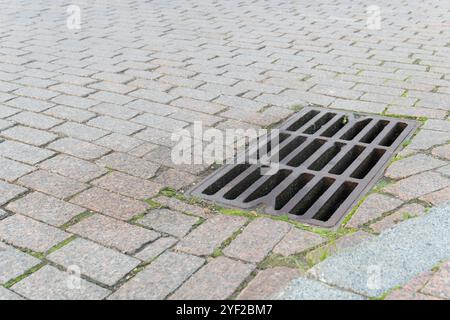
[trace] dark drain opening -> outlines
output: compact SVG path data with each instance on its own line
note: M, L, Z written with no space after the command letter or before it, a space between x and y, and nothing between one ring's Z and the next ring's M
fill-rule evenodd
M279 170L275 175L269 176L267 180L256 190L249 196L244 200L244 203L247 203L263 197L270 193L272 190L288 177L292 172L293 171L287 170Z
M290 217L301 222L327 227L335 226L359 200L367 190L374 186L390 159L401 146L403 141L409 138L418 124L413 121L374 116L367 116L343 111L314 108L306 108L290 118L280 129L280 142L270 135L267 148L270 153L271 168L281 168L273 175L264 175L261 169L265 167L261 162L230 165L225 166L195 188L190 194L228 206L246 209L263 206L268 214L279 215L292 214ZM263 149L258 155L266 159ZM252 150L256 157L257 149Z
M290 212L291 214L298 215L304 215L319 198L328 190L335 181L334 179L330 178L322 178L308 193Z
M283 133L278 134L280 135L274 136L271 135L268 141L262 142L261 143L261 138L257 138L257 143L251 143L257 147L261 144L263 144L263 146L258 148L256 152L257 152L257 160L260 160L262 157L270 155L272 150L276 145L280 145L283 142L290 137L290 136L291 135Z
M350 195L357 186L357 183L348 182L344 182L338 189L327 201L313 218L322 221L327 221L335 212Z

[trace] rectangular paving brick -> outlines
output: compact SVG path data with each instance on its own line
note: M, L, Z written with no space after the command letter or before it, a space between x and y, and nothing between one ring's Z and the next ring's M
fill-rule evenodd
M399 181L392 185L385 187L384 191L392 194L398 197L403 200L410 200L438 190L446 187L450 185L450 179L446 178L441 175L437 173L431 172L425 172Z
M162 255L141 272L116 291L109 299L154 300L160 300L166 297L178 287L191 275L203 265L204 261L202 258L180 253L167 252Z
M138 199L147 199L157 195L162 188L162 186L153 182L139 178L119 172L112 172L92 182L92 184L123 195Z
M188 122L163 117L148 113L146 113L133 118L131 121L158 129L167 130L165 131L175 132L180 130L188 125Z
M130 135L136 132L145 128L144 126L128 121L110 117L108 116L100 116L93 119L88 122L89 125L125 135Z
M35 164L44 160L54 155L54 152L44 149L13 141L5 141L0 144L0 156L23 162L30 164Z
M1 157L0 158L0 179L2 179L8 181L13 181L20 177L29 173L35 169L34 167L25 164L12 160Z
M186 235L190 230L194 224L198 221L198 217L189 216L178 212L165 209L156 209L151 211L138 221L139 224L146 226L158 231L163 232L176 237L180 238Z
M54 226L60 226L69 221L76 216L84 212L86 210L80 207L47 195L37 192L33 192L11 203L7 207L7 209L13 212L21 214Z
M398 179L405 178L409 176L433 169L444 166L447 162L436 159L427 155L421 154L413 155L413 156L402 159L391 164L387 170L385 175L393 179Z
M70 107L61 105L57 105L57 106L51 108L45 111L44 113L51 116L62 119L69 120L77 122L83 122L92 118L96 116L96 114L95 113Z
M226 240L230 237L240 228L244 225L247 219L243 217L238 217L219 215L209 219L199 226L180 241L175 248L177 250L197 255L211 255L214 251L217 248Z
M94 127L81 124L74 122L67 122L59 126L53 128L52 131L56 132L65 136L82 140L89 141L93 141L98 139L104 136L110 132L103 130Z
M100 145L115 151L122 152L127 152L143 144L144 141L131 137L113 132L110 134L99 139L95 141L95 144Z
M2 205L13 199L23 193L27 191L25 188L11 184L1 181L0 182L0 205Z
M230 257L256 263L261 262L284 236L290 231L291 227L290 225L284 222L276 221L266 218L259 218L250 223L238 237L228 246L223 250L224 254Z
M0 286L0 300L4 301L23 300L23 298L15 293L5 288Z
M105 115L120 119L127 120L134 117L139 114L139 111L132 109L128 107L114 104L106 103L101 103L90 108L89 110L95 112L99 114Z
M61 271L54 267L50 266L45 266L36 272L16 284L10 289L29 299L36 300L97 300L105 298L110 292L110 291L87 281L83 279L74 279L70 281L70 274L66 272ZM71 285L72 282L76 284Z
M155 258L168 249L174 245L178 241L176 238L170 237L161 237L155 241L145 247L145 248L135 255L135 257L141 260L145 261L149 261Z
M98 146L90 143L75 139L71 138L64 138L50 144L48 148L77 157L87 160L91 160L99 158L109 152L110 150L104 147Z
M173 210L182 212L204 218L208 218L212 216L210 210L183 202L175 198L171 198L163 196L161 196L154 199L153 200Z
M47 102L46 101L29 98L23 97L18 97L18 98L8 101L7 104L12 107L19 109L31 111L36 112L41 112L48 109L54 105L53 103Z
M135 216L144 212L148 208L148 204L142 201L135 200L103 189L94 187L85 191L71 199L71 202L78 205L89 209L93 211L99 212L112 217L123 220L128 220Z
M83 182L87 182L107 173L108 171L100 166L87 161L66 155L60 154L39 164L38 163L38 167L57 174L77 180Z
M254 265L237 261L224 257L220 257L213 260L203 267L196 273L169 298L179 300L224 300L230 297L244 280L248 277L255 267Z
M39 170L29 174L19 179L18 182L23 185L27 187L53 196L57 198L63 199L74 195L89 187L85 184L44 170Z
M44 131L32 128L22 126L18 125L20 126L15 126L6 130L1 132L1 135L8 138L37 146L41 146L46 144L58 138L58 136L54 134Z
M83 220L67 229L68 231L89 239L109 247L115 248L125 253L132 253L144 245L159 238L159 234L153 231L124 222L98 214L96 214Z
M22 112L15 115L8 119L14 121L23 125L33 127L39 129L46 130L51 128L63 122L63 120L48 116L39 113L29 112Z
M75 265L81 268L81 274L107 285L112 286L140 264L139 260L116 251L99 245L90 241L78 238L46 257L51 261L66 268Z
M30 255L24 253L18 250L13 247L0 242L0 284L4 284L10 280L14 279L21 275L34 266L42 262L40 260ZM1 299L1 293L0 295L0 301Z
M98 101L86 98L74 96L72 95L59 95L59 96L52 99L52 102L59 104L68 106L80 109L87 109L99 103Z
M70 236L69 234L56 228L34 220L19 214L16 214L0 221L0 239L8 243L10 243L18 247L30 249L37 252L45 252L57 244L61 242Z
M313 248L325 242L326 242L326 238L314 233L303 230L296 228L292 228L289 232L276 246L273 251L275 254L279 254L284 256L288 256L300 253Z

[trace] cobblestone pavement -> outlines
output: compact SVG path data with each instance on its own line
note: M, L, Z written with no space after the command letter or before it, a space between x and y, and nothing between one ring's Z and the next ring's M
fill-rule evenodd
M373 238L405 220L428 214L429 208L450 201L450 121L450 4L447 0L377 1L382 18L380 31L368 28L367 7L372 1L275 1L183 1L179 0L63 1L0 0L0 299L183 299L270 298L321 260ZM200 179L207 166L175 166L170 160L171 132L181 128L191 128L196 119L217 129L264 127L277 123L308 103L336 109L418 118L423 126L390 166L384 178L338 231L323 231L238 211L212 209L183 197L182 191ZM443 263L385 294L390 299L450 299L450 262ZM68 4L80 7L81 28L75 30L77 9ZM335 287L330 297L340 296Z

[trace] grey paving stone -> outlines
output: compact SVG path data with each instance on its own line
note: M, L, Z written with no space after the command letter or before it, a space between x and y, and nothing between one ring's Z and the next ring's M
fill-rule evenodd
M7 106L3 106L2 104L2 108L0 110L0 118L6 118L18 113L22 110L19 109L13 108L11 108Z
M159 234L153 231L98 214L97 214L83 220L75 225L70 227L68 231L89 239L109 247L115 248L125 253L132 253L141 247L145 244L155 240L159 237Z
M198 220L198 218L190 216L177 212L166 209L156 209L151 211L138 221L139 224L149 227L158 231L166 233L179 238L185 236L189 232L192 227Z
M100 166L94 164L90 162L66 155L60 154L39 164L38 167L57 174L77 180L83 182L87 182L107 173L108 171Z
M284 300L365 300L362 296L346 291L344 291L314 280L302 277L300 277L291 282L291 283L286 289L282 291L278 294L277 299Z
M87 160L91 160L99 158L109 152L110 150L104 147L98 146L85 141L78 140L71 138L64 138L50 144L48 148L77 157Z
M22 176L29 173L34 170L34 167L15 161L0 157L0 178L7 181L13 181Z
M13 247L0 242L0 284L4 284L10 280L14 279L21 275L31 268L42 262L38 259L22 252L18 250ZM0 301L1 299L1 291L0 293ZM0 289L2 288L0 285Z
M172 119L148 113L145 113L134 118L130 120L153 128L169 131L172 132L176 132L187 126L188 122Z
M242 291L237 297L238 300L271 300L273 299L291 283L289 282L301 276L299 270L285 267L276 267L260 271L257 275Z
M5 141L0 144L0 156L23 162L30 164L35 164L44 160L54 155L54 152L44 149L13 141Z
M446 203L450 201L450 195L449 190L450 192L450 187L447 187L440 190L433 192L421 197L420 199L424 201L428 202L436 206L438 206Z
M67 268L73 265L78 266L83 274L106 285L112 286L140 264L139 260L105 247L101 246L90 241L78 238L67 245L49 255L47 258L52 261Z
M426 150L434 146L443 144L447 143L450 139L450 133L448 132L437 131L427 130L422 130L413 138L412 143L408 145L408 149L419 150Z
M429 270L439 261L447 259L450 254L450 238L448 231L450 224L449 206L432 209L428 215L404 222L392 229L350 251L346 251L326 260L312 269L311 273L325 282L345 288L371 296L377 296L394 287L403 285L416 275ZM370 271L375 268L382 271L379 279L374 278Z
M154 102L144 100L140 99L137 99L127 104L126 107L128 107L138 111L146 112L157 115L161 116L165 116L170 114L178 110L180 110L179 109L172 106L166 104L162 104Z
M8 214L7 212L2 209L0 209L0 220L5 218Z
M433 155L443 159L450 160L450 145L444 145L442 146L437 147L431 150Z
M15 115L8 119L14 121L23 125L33 127L39 129L46 130L51 128L63 122L63 120L57 119L40 113L28 112L22 112Z
M213 260L203 267L197 272L174 293L170 298L178 300L225 300L233 294L239 286L250 274L254 270L255 266L251 264L248 264L230 259L225 257L220 257Z
M446 120L441 120L431 119L426 121L423 127L424 129L428 129L433 130L450 132L450 121Z
M360 226L365 224L370 221L381 217L383 213L391 211L402 205L403 201L381 194L374 193L368 196L363 203L359 206L357 210L353 216L347 224L348 227L358 228Z
M59 96L52 99L52 102L59 104L68 106L80 109L87 109L99 103L100 102L91 99L69 95L59 95Z
M69 234L54 227L52 227L19 214L16 214L0 221L0 238L6 242L22 248L27 248L37 252L45 252L57 244L69 237Z
M65 136L77 139L88 141L93 141L98 139L104 136L110 132L107 131L74 122L67 122L59 126L53 128L52 131L56 132Z
M170 198L162 196L159 197L155 198L154 197L154 201L173 210L178 211L204 218L210 218L212 215L210 211L210 210L197 206L185 203L175 198Z
M53 196L57 198L63 199L74 195L89 187L85 184L47 171L42 170L38 170L23 177L18 180L19 183L27 187Z
M11 203L7 207L7 209L13 212L21 214L54 226L60 226L69 221L76 216L84 212L85 209L38 192L33 192Z
M141 272L116 291L109 299L158 300L163 299L181 285L185 280L202 266L204 262L202 258L180 253L175 253L167 252L162 255Z
M5 288L0 286L0 300L4 301L11 300L23 300L23 298L15 293Z
M56 92L44 89L29 87L24 87L14 91L14 94L28 97L38 99L47 100L52 98L58 95Z
M0 182L0 205L2 205L13 199L18 196L27 191L25 188L11 184L1 181Z
M15 124L11 121L9 121L0 119L0 130L3 130L13 126Z
M18 125L20 126L15 126L6 130L1 132L1 135L8 138L37 146L41 146L46 144L58 138L58 136L48 132L40 130L22 126Z
M332 103L331 108L341 109L354 111L357 112L378 113L382 113L386 107L384 104L369 102L359 101L345 100L341 99L337 99L336 101Z
M135 138L120 134L116 133L111 133L111 134L101 138L94 143L119 152L127 152L143 144L144 141Z
M160 165L135 157L129 155L124 153L111 153L97 161L98 164L108 168L110 168L127 173L134 176L139 177L146 179L153 177L159 169Z
M102 103L91 107L89 111L93 111L99 114L106 115L117 118L125 120L127 120L134 117L139 114L139 111L123 106L114 104Z
M144 201L138 201L103 189L94 187L79 194L70 200L73 203L97 212L99 212L112 217L123 220L128 220L135 216L144 212L149 207Z
M284 256L288 256L302 252L313 248L327 241L325 238L317 234L299 229L293 228L289 232L277 245L274 249L273 252Z
M44 266L44 267L18 283L14 285L11 289L23 296L29 299L36 300L97 300L105 298L110 292L110 291L80 278L76 278L69 273L61 271L51 266Z
M241 234L226 247L223 251L225 255L242 260L256 263L261 262L282 238L290 231L291 227L290 225L284 222L276 221L266 218L261 218L255 220L248 225Z
M385 175L391 178L395 179L399 179L403 178L419 173L430 170L435 168L444 166L447 162L436 159L427 155L422 154L418 154L395 162L388 168Z
M82 110L71 107L61 105L57 105L57 106L51 108L45 111L44 113L50 116L51 116L62 119L78 122L83 122L92 118L96 116L96 114L95 113L84 110Z
M244 225L247 219L243 217L235 217L220 215L209 219L194 230L180 241L175 248L177 250L197 255L211 255L214 251L218 247Z
M46 101L29 98L23 97L19 97L17 98L9 101L6 103L10 106L18 109L31 111L36 112L40 112L48 109L55 105L52 103L46 102Z
M444 177L437 173L431 172L425 172L399 181L392 185L385 187L384 191L392 194L398 197L403 200L410 200L438 190L450 185L450 179Z
M177 190L190 187L198 180L197 176L184 172L178 171L174 169L169 169L164 171L157 176L153 181L162 185L167 186L173 188Z
M153 259L155 258L178 242L179 241L175 238L171 237L161 237L147 246L145 248L135 255L135 257L144 261L148 261Z
M118 133L125 135L130 135L145 128L144 126L128 121L114 118L107 116L100 116L93 119L88 122L88 124L106 130Z
M370 227L374 232L380 233L384 231L393 227L399 223L409 219L415 217L421 216L425 214L425 208L418 204L408 204L403 206L391 214L379 221L370 225Z

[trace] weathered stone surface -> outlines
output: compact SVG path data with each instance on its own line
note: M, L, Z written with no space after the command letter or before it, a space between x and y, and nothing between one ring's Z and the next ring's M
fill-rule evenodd
M319 245L327 241L325 238L317 234L296 228L292 228L292 229L277 245L274 249L273 252L284 256L288 256L302 252L306 251Z
M370 194L365 200L359 207L350 220L347 224L348 227L352 227L356 228L382 216L383 213L391 211L402 205L402 201L385 195L379 194Z
M256 276L242 292L238 295L237 299L242 300L269 300L273 299L290 284L292 280L298 278L301 274L298 270L285 267L277 267L261 271Z
M54 140L59 137L54 134L44 131L27 127L22 126L18 125L0 133L7 138L9 138L23 142L29 144L37 146L41 146L50 142Z
M33 165L46 159L54 155L54 152L43 149L18 142L12 141L5 141L0 144L0 156L1 156L29 164Z
M132 253L144 245L158 238L159 234L155 232L133 225L97 214L85 219L69 228L68 231L102 244L106 246L115 248L126 253Z
M218 247L235 232L244 225L247 219L243 217L237 217L221 215L209 219L190 233L179 242L175 249L181 251L197 255L211 255L217 247Z
M429 282L424 286L421 292L425 294L430 295L448 300L450 300L450 262L445 262L440 268L431 278Z
M276 221L266 218L261 218L255 220L247 226L241 234L227 247L223 251L225 255L246 261L257 263L263 260L267 255L284 236L291 230L291 226L284 222Z
M193 184L193 183L199 179L195 176L185 172L180 171L173 169L168 169L160 174L159 176L154 179L154 181L162 185L170 187L178 190L186 187L187 188Z
M0 221L0 239L1 239L18 247L27 248L37 252L44 252L61 242L70 236L68 233L26 217L19 214L16 214Z
M103 166L127 173L136 177L147 179L153 177L159 169L160 165L152 163L152 162L135 157L129 155L124 153L111 153L97 161L98 164Z
M450 185L450 179L444 177L439 174L432 172L425 172L399 181L394 184L384 188L384 192L385 191L394 195L405 201L420 197L421 196L438 190Z
M15 180L22 176L27 174L33 171L34 167L15 161L8 159L0 157L0 179L3 179L10 182Z
M420 199L428 202L432 204L437 206L443 204L444 204L450 201L450 187L448 187L443 189L426 195L420 198Z
M450 145L447 144L447 145L440 146L433 149L432 148L432 153L433 155L443 159L450 160Z
M0 286L0 300L4 301L11 300L23 300L23 298L15 293L5 288Z
M408 204L397 210L395 212L379 221L370 225L370 228L375 232L379 233L392 227L401 222L411 218L423 215L425 213L425 209L423 206L416 204Z
M165 298L185 281L190 276L200 268L204 262L202 258L180 253L175 253L167 252L162 255L141 272L126 283L113 294L109 299L157 300Z
M421 130L414 138L409 146L408 144L408 149L421 150L426 150L436 145L440 145L446 143L450 138L450 133L446 132L429 130Z
M76 196L70 200L70 202L89 209L93 211L96 211L115 218L123 220L128 220L137 215L142 213L147 210L148 206L145 202L136 200L99 188L94 187Z
M403 178L426 171L443 166L447 163L446 162L434 158L427 155L422 154L418 154L395 162L388 168L385 175L393 179L399 179Z
M173 246L178 241L176 238L170 237L161 237L155 241L145 247L145 248L135 255L135 257L144 261L148 261L154 259L169 248Z
M14 285L11 289L23 296L29 299L36 300L96 300L104 298L111 292L87 281L77 278L70 279L71 275L69 273L63 272L51 266L44 266L44 267L18 283Z
M47 223L54 226L60 226L72 219L74 217L85 211L83 208L38 192L34 192L7 205L7 209L13 212L21 214Z
M154 199L156 202L168 207L169 208L173 210L183 212L192 215L198 216L204 218L208 218L212 216L210 210L186 203L179 200L175 198L172 198L161 196Z
M0 205L2 205L13 199L23 193L28 189L11 184L1 181L0 182Z
M177 212L166 209L156 209L151 211L138 221L139 224L149 227L158 231L166 233L172 235L176 237L182 237L187 234L192 227L198 220L198 218L190 216Z
M112 286L137 266L139 265L140 261L117 251L104 247L87 240L81 239L76 239L48 256L47 258L52 261L67 268L74 265L78 266L82 274L107 285Z
M424 129L428 129L433 130L450 132L450 121L446 120L442 120L430 119L426 121L423 127Z
M4 284L10 280L14 279L21 275L34 266L40 263L41 261L16 249L11 246L4 244L0 242L0 284ZM1 292L0 294L0 300L1 298ZM0 285L0 289L2 288Z
M64 138L49 144L49 148L59 152L64 153L77 157L88 160L92 160L100 157L104 155L109 152L109 149L99 146L95 145L91 143L71 138Z
M197 272L172 295L170 299L183 300L224 300L231 296L243 281L248 277L255 267L254 265L235 261L225 257L220 257L211 261Z

